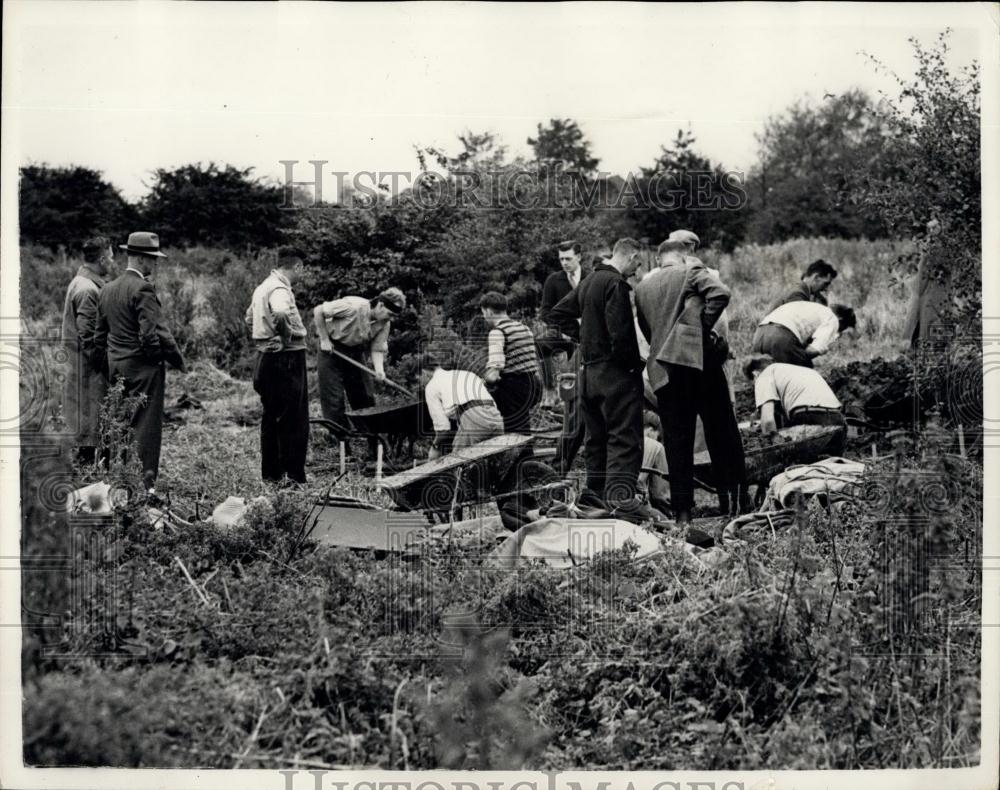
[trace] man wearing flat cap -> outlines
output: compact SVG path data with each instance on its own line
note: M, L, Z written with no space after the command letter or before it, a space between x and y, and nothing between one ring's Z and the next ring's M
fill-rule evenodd
M344 427L347 401L355 410L375 405L374 386L371 376L350 363L348 359L364 365L370 360L377 381L385 381L384 363L387 351L391 319L405 309L405 296L399 288L389 287L370 300L362 297L348 296L318 304L313 311L316 329L320 342L320 352L317 364L320 400L323 418Z
M157 261L167 256L160 249L158 235L150 232L133 232L125 245L119 246L127 252L127 267L121 275L103 288L99 296L95 345L107 354L110 381L123 380L125 397L144 396L131 421L134 437L142 467L144 486L152 494L159 469L165 384L165 362L183 372L184 363L174 339L162 320L161 304L151 280Z

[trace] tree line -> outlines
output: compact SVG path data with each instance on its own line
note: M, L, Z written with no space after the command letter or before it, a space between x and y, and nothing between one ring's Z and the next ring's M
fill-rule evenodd
M744 242L765 244L797 237L883 238L920 236L931 218L943 224L949 247L967 251L964 267L978 262L980 217L979 150L979 72L975 62L955 75L945 66L950 37L945 31L929 49L912 40L917 69L914 80L899 80L899 96L874 98L858 89L817 101L803 100L767 120L757 137L758 160L744 178L737 178L699 151L691 131L680 130L648 166L625 176L601 174L600 161L575 120L552 118L527 139L530 157L511 157L502 140L488 132L463 132L454 151L416 147L422 172L444 174L397 193L373 190L363 211L328 203L305 210L287 210L290 196L285 186L231 165L195 163L152 172L149 195L132 204L95 169L32 164L20 169L20 241L73 253L95 231L121 238L138 226L155 229L171 247L219 247L250 255L285 243L298 246L314 271L311 284L326 298L342 292L368 292L390 281L417 295L434 297L452 318L470 314L475 295L490 286L509 292L516 307L532 308L543 276L555 266L554 243L575 237L593 250L627 234L655 244L679 226L696 231L703 243L728 252ZM533 172L531 179L501 176Z

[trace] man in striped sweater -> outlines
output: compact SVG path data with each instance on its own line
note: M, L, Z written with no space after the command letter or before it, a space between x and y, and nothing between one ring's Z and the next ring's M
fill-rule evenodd
M484 318L491 328L488 338L488 357L485 381L493 387L493 397L504 421L504 428L507 433L530 433L530 411L541 400L542 386L538 374L538 363L534 335L527 326L509 317L507 299L503 294L493 291L485 294L480 300L480 308Z

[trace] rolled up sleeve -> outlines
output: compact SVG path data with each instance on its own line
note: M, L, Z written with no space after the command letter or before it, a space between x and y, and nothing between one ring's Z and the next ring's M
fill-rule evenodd
M388 351L388 340L390 332L390 322L387 321L378 328L373 335L371 342L370 349L371 353L381 353L386 354Z
M450 430L451 424L449 419L446 415L441 394L434 382L430 382L425 388L425 400L434 430L438 432L446 431Z
M830 316L826 318L813 334L810 342L806 349L807 351L812 350L818 354L822 354L826 353L839 334L839 320L836 315L831 312Z
M488 354L487 369L503 370L505 366L506 362L504 350L504 335L502 331L497 329L492 329L488 335Z
M773 373L766 367L757 378L754 385L755 405L759 409L769 402L774 401L780 402L780 396L777 389Z

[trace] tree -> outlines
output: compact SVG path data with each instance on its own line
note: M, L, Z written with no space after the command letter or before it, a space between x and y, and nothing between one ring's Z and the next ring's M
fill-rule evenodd
M875 167L883 148L883 127L871 98L861 90L852 90L839 96L828 95L818 107L803 100L768 120L762 133L758 134L759 160L751 175L748 191L754 211L750 229L751 237L762 244L801 236L872 237L885 235L880 217L842 200L842 190L854 173Z
M20 239L22 244L35 243L55 250L61 246L72 253L78 251L86 239L96 234L103 234L115 239L122 239L132 229L136 219L136 211L121 195L115 187L103 179L101 172L80 166L55 168L42 164L33 164L20 169L19 208Z
M212 162L205 166L198 162L171 170L159 169L155 171L150 193L144 201L144 217L147 225L161 235L163 243L170 245L206 245L225 246L240 249L272 246L280 242L283 230L291 224L293 212L282 209L283 192L280 186L268 184L252 176L253 168L241 169L228 165L221 168Z
M585 138L576 121L571 119L551 119L547 127L543 127L540 122L537 126L537 137L527 139L527 143L532 147L535 160L543 172L550 172L556 169L588 175L596 171L600 159L592 156L590 143Z
M924 48L915 38L910 39L917 65L915 77L907 81L893 74L899 86L899 97L884 96L878 115L885 127L884 150L875 169L857 173L845 189L845 197L861 210L878 215L891 235L898 238L917 237L930 265L928 275L948 287L952 317L961 324L977 320L981 312L982 279L981 262L980 97L979 65L975 60L954 74L947 67L950 31L945 30L931 48ZM898 274L912 273L916 261L911 257L899 260ZM877 69L889 71L877 60L870 58ZM938 232L932 234L927 227L932 219Z
M682 228L691 230L699 236L703 245L714 244L729 252L744 238L746 226L746 196L737 174L730 173L697 152L694 147L696 141L692 133L679 130L670 148L661 145L661 154L650 168L642 168L641 178L630 184L627 180L616 200L617 204L627 206L630 218L640 233L654 245L668 236L671 231Z

